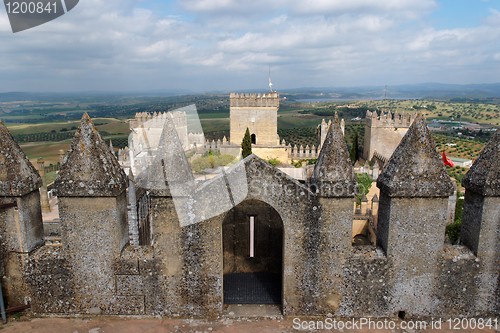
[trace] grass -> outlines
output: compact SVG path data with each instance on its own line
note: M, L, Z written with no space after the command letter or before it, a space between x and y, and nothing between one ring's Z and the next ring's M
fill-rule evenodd
M320 124L323 117L312 115L306 114L308 115L303 115L291 113L284 115L280 115L278 118L278 128L281 129L302 128L307 127L315 127Z
M44 158L45 162L46 167L50 164L55 164L60 161L59 154L59 150L63 150L66 152L69 148L72 140L66 140L66 141L50 143L44 142L29 143L21 145L21 147L24 152L34 165L36 165L36 160L39 158Z
M214 119L202 119L201 122L202 127L204 132L228 131L229 131L229 118L224 119L218 118Z
M45 178L47 186L48 185L54 182L57 176L57 174L55 171L53 172L46 173Z
M195 159L191 163L191 168L195 173L199 173L206 169L211 169L219 167L228 165L235 161L235 157L231 155L219 154L207 154Z
M38 133L45 133L53 131L59 132L64 129L70 130L78 128L80 121L71 121L69 122L48 122L33 124L11 124L7 123L7 126L12 135L22 135ZM125 121L112 118L95 118L93 121L99 131L104 131L112 133L120 133L129 135L129 124Z

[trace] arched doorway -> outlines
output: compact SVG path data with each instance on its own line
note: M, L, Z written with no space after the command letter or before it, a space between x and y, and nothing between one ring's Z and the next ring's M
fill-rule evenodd
M259 200L247 200L234 207L226 216L223 223L223 266L224 278L223 282L224 304L282 304L283 256L283 224L280 216L276 210L269 205Z
M256 144L256 135L255 134L251 134L251 142L252 144Z

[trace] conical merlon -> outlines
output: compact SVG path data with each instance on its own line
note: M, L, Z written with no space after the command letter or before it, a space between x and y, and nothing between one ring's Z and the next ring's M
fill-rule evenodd
M34 166L33 166L19 146L14 140L4 124L0 122L0 196L4 196L9 197L14 196L22 196L38 189L42 184L42 180Z
M117 196L125 190L127 181L126 176L120 166L116 158L111 152L107 144L102 139L92 122L89 116L85 113L81 120L81 124L76 132L70 149L63 162L60 172L55 182L55 186L58 196L81 197Z
M356 183L353 172L351 159L350 159L346 142L342 132L338 118L336 117L329 128L314 170L314 181L318 187L320 195L325 196L342 197L353 196Z
M463 184L466 189L487 196L500 196L500 131L493 136L493 137L486 145L483 149L480 155L465 176L463 180Z
M394 152L384 168L377 181L377 186L387 195L391 197L441 197L450 196L453 192L453 185L451 180L447 173L437 151L424 117L419 114L397 148Z

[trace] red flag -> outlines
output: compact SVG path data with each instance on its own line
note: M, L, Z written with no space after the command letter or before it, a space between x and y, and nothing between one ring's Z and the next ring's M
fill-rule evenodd
M445 166L454 167L454 164L452 160L447 157L444 151L442 151L442 159Z

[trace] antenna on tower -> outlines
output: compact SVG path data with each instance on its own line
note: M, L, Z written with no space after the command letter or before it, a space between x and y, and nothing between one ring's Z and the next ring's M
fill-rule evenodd
M387 85L385 85L384 90L384 99L387 99Z
M274 91L272 87L273 86L271 78L271 68L269 64L269 87L271 92L275 92Z

